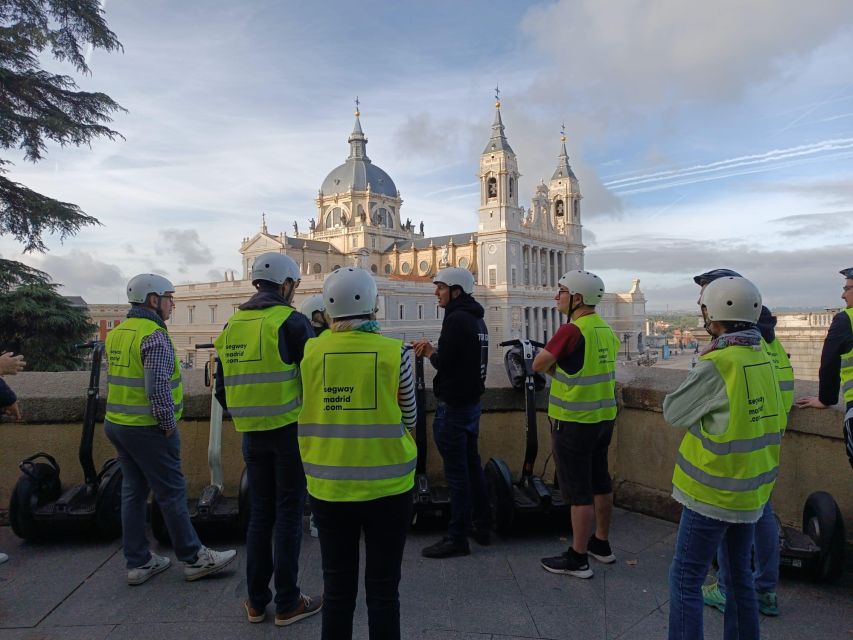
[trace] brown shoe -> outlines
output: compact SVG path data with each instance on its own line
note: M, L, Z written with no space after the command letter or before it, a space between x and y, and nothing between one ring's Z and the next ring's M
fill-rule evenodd
M260 623L264 621L266 613L264 610L257 610L252 607L247 599L243 604L247 617L249 623Z
M300 594L300 601L297 607L291 611L282 613L275 613L275 626L286 626L313 615L317 613L322 609L323 603L323 596L309 596L304 594Z

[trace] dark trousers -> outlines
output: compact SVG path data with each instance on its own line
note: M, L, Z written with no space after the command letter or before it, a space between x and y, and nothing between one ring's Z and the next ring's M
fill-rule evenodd
M269 584L274 575L276 613L292 611L299 603L300 590L297 584L299 558L302 534L302 520L306 491L306 481L298 445L297 428L295 424L268 431L244 432L242 447L249 482L250 516L246 542L248 595L251 606L256 609L264 609L273 599Z
M368 615L370 640L400 640L400 627L399 586L403 553L412 513L413 503L411 490L401 494L363 502L330 502L311 497L311 507L319 533L324 581L324 603L322 613L322 640L351 640L353 617L358 589L359 559L359 544L362 530L364 533L366 559L364 580Z
M433 423L434 440L443 460L445 476L449 489L451 505L451 517L448 528L448 534L452 539L460 540L465 538L472 523L478 528L489 529L491 522L483 471L478 449L479 427L481 408L479 401L465 406L451 406L442 402L438 403Z

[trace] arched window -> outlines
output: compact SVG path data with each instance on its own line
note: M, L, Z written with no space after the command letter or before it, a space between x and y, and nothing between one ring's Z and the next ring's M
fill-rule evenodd
M489 200L497 197L497 182L494 177L490 177L487 182L487 191Z
M333 266L332 271L333 271L337 270L341 268L341 266L336 264L336 265Z
M429 264L426 260L422 260L419 264L419 268L422 273L426 273L427 272L429 268Z
M315 274L320 274L322 270L321 264L319 263L314 263L312 269L312 273Z
M325 225L324 225L326 229L330 229L336 227L340 227L343 223L343 210L339 207L335 207L326 214Z
M371 272L375 274L378 272L378 268L376 264L372 264L370 268Z
M513 197L514 187L514 180L510 176L508 185L509 193L509 197L511 198Z
M401 266L401 270L403 274L408 274L411 270L411 265L407 262L403 262Z
M384 270L386 274L390 274L392 271L392 265L389 263L387 263L384 268Z
M563 217L565 213L564 204L563 200L557 200L555 203L555 215L558 217Z
M458 266L461 268L467 268L469 264L469 261L467 257L461 257L458 261Z
M575 199L573 202L573 222L577 223L579 220L579 200Z

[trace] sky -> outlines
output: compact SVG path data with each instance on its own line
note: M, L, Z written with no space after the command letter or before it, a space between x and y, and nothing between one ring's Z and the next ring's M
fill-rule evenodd
M70 67L46 59L46 68L73 76L83 90L106 92L126 109L111 123L124 139L95 141L90 148L49 147L46 159L34 165L4 151L14 163L7 176L53 198L76 203L102 223L63 241L49 237L47 254L23 254L12 238L0 237L0 255L47 270L67 295L81 295L90 303L124 301L125 280L138 272L157 271L179 283L221 280L226 270L240 271L239 244L258 231L265 212L270 233L291 232L295 220L303 231L316 213L313 201L325 176L346 158L357 95L370 159L389 173L403 197L402 217L424 222L427 236L474 231L479 207L478 164L494 114L494 88L499 85L506 136L519 158L519 203L529 207L537 183L554 172L564 123L571 164L581 183L586 267L602 276L609 291L626 291L637 276L650 310L693 309L698 294L691 276L714 267L733 268L756 282L770 308L840 307L841 269L853 264L853 4L847 0L764 0L687 3L680 0L436 1L428 3L259 1L107 0L103 5L108 24L123 44L123 53L91 52L91 76L76 76Z

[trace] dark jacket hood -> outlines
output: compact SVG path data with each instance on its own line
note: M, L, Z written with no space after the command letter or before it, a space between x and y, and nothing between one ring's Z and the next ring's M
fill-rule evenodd
M462 293L459 297L450 300L445 309L445 316L459 311L463 311L470 314L479 319L484 317L484 308L469 294Z
M762 337L768 344L775 340L775 327L777 323L777 319L766 306L762 306L761 313L757 325Z
M264 309L272 306L281 305L290 306L278 291L270 289L261 289L254 294L251 298L239 306L239 310L255 310Z

